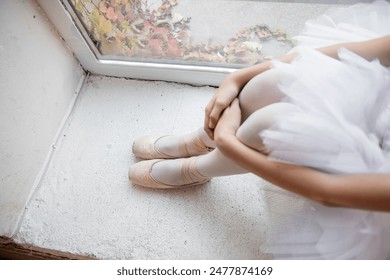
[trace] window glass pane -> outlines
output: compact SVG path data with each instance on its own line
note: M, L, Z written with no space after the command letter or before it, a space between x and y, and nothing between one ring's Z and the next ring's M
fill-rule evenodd
M77 0L68 0L70 5L85 30L84 34L97 53L97 57L107 59L186 64L221 66L237 66L254 64L279 55L288 51L293 45L292 37L301 31L306 20L318 16L336 4L328 4L333 1L286 1L223 0Z

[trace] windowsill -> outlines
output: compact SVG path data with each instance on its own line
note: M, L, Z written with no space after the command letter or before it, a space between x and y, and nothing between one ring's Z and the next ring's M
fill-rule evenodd
M216 89L209 87L195 87L174 83L141 81L92 76L84 86L72 116L66 125L47 171L40 186L29 204L16 239L17 242L84 255L92 255L102 259L255 259L268 258L261 251L261 245L264 241L268 218L259 187L268 184L253 175L241 175L233 177L215 178L208 184L192 188L172 190L151 190L132 186L127 179L128 168L136 160L131 153L131 143L136 136L152 133L184 133L192 131L202 124L203 108Z

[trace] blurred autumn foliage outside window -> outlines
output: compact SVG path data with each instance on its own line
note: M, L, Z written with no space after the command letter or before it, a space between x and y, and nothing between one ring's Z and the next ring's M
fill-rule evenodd
M163 59L167 60L229 64L242 64L249 65L257 63L269 58L262 55L262 46L270 41L275 41L281 44L293 46L286 33L280 30L272 30L265 24L245 28L230 38L225 44L218 42L202 42L194 43L191 37L190 28L191 19L174 12L174 7L180 4L180 0L162 0L159 8L151 9L147 1L137 0L70 0L71 4L87 31L91 39L102 55L131 59Z

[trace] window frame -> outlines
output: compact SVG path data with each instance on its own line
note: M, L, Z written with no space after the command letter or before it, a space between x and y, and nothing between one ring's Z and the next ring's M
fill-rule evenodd
M93 74L108 76L147 80L159 80L200 85L218 86L228 74L234 72L236 68L173 64L150 62L136 62L104 59L94 45L87 42L90 38L77 27L82 23L77 23L78 19L71 8L67 1L55 0L36 0L77 58L84 69Z

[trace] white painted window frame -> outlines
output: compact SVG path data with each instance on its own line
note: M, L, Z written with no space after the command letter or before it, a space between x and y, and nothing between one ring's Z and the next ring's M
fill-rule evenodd
M84 34L77 28L77 24L71 14L71 10L64 7L69 4L60 0L36 0L40 6L54 25L80 62L83 68L93 74L116 77L123 77L136 79L155 80L160 80L201 85L205 85L218 86L228 74L236 70L232 68L214 67L160 63L138 62L111 60L103 59L96 48L91 44L87 44L88 36Z

